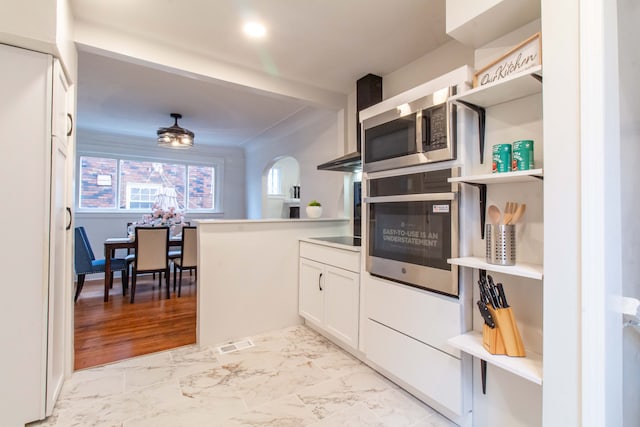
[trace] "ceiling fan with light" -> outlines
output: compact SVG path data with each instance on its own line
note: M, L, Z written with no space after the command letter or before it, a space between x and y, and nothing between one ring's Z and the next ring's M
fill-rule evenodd
M173 126L158 129L157 134L157 142L159 146L167 148L184 149L193 147L194 143L194 133L178 125L178 119L182 119L182 115L177 113L171 113L170 116L174 118L175 122Z

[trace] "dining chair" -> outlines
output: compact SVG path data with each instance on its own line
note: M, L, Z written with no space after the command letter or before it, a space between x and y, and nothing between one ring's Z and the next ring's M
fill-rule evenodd
M182 251L182 247L178 248L180 249L174 250L170 250L169 253L169 258L172 263L175 259L176 259L181 257ZM182 232L183 228L192 225L187 221L183 221L180 225L179 223L180 228L180 232L175 234L179 235L182 235ZM176 287L175 274L174 275L174 292L176 291ZM190 275L192 272L192 270L190 270Z
M134 258L133 256L129 256L133 254L134 250L133 248L128 248L127 251L127 258L126 258L128 262L127 265L130 266ZM133 222L127 222L127 236L131 236L131 231L133 225L133 229L135 229L135 223ZM156 273L154 271L153 276L154 281L156 277Z
M186 226L182 228L182 234L181 253L179 257L173 259L174 271L173 270L174 280L174 288L175 290L176 278L176 273L177 269L180 269L180 273L178 285L178 292L177 296L180 298L181 294L182 274L183 270L195 270L195 278L197 282L197 228L194 226Z
M77 301L84 284L86 274L101 273L105 273L105 258L96 260L84 227L80 226L75 228L74 255L74 265L77 276L77 283L74 301ZM111 281L113 281L113 271L122 271L122 278L123 296L125 295L128 282L128 267L124 258L111 258Z
M170 298L169 277L169 260L168 256L169 240L169 227L135 227L135 236L134 253L126 258L132 264L132 278L130 302L134 303L136 287L137 273L150 273L159 272L158 279L159 290L162 291L162 272L165 276L167 300Z
M127 229L127 236L131 237L131 229L134 224L133 222L128 222L126 223ZM128 248L127 251L127 255L130 255L133 251L133 249L132 248Z

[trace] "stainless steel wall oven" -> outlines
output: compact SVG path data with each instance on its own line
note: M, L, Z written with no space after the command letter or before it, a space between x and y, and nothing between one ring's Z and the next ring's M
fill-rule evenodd
M367 235L368 239L366 262L366 269L371 274L413 286L457 297L459 293L457 267L447 263L447 258L458 257L458 199L457 184L447 182L447 178L459 175L459 168L449 168L440 170L369 179L367 197L365 201L368 211Z

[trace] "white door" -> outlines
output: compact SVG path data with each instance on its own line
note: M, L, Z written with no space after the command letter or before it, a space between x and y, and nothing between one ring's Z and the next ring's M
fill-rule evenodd
M325 328L331 333L352 347L357 349L358 341L359 297L359 274L330 266L326 266L326 277L324 289L324 314Z
M66 81L56 61L53 74L52 130L51 147L51 196L49 288L47 374L46 415L51 414L63 383L64 375L64 357L66 333L65 312L70 296L67 287L71 286L70 280L67 276L67 247L69 243L71 224L67 188L67 181L69 162L67 147L66 105L67 89Z
M299 314L309 321L313 322L319 326L323 326L323 305L324 296L323 291L324 279L323 277L325 265L308 259L300 258L299 265Z

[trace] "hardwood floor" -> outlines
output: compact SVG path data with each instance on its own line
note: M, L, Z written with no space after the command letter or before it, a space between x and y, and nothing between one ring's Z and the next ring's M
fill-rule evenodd
M177 293L171 293L171 299L167 300L165 287L161 294L158 289L157 280L152 279L151 275L139 276L134 304L129 304L129 292L123 299L120 279L115 279L109 302L103 303L104 282L101 280L87 281L75 306L75 370L82 369L141 355L196 343L196 290L195 277L184 272L181 297L177 298Z

